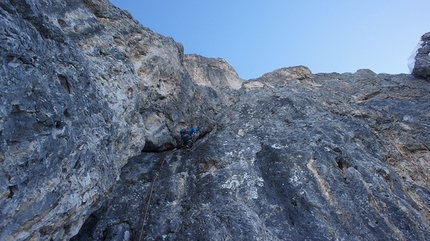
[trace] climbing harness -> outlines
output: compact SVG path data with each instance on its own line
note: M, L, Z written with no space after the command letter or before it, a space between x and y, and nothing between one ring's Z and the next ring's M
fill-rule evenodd
M170 158L173 154L182 149L183 148L178 148L180 149L175 149L172 153L164 158L158 170L154 176L151 186L142 204L142 208L141 208L139 220L138 227L141 226L139 237L138 241L139 240L140 241L142 237L143 231L147 216L151 200L152 196L153 188L156 180L166 160ZM143 211L145 208L145 202L146 204L146 210L143 219L142 218ZM137 235L134 236L137 237Z

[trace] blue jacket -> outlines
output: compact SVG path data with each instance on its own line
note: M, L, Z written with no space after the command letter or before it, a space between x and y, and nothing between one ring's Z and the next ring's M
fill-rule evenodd
M196 128L191 128L189 132L189 135L192 136L194 136L192 135L197 133L197 132Z

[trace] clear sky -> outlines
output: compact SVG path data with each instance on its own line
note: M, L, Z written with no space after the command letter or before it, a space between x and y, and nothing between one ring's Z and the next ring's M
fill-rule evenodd
M370 69L377 73L387 73L391 74L408 73L407 60L418 43L423 34L430 31L430 0L263 0L110 0L114 5L128 11L143 25L160 34L171 37L184 46L185 53L194 53L207 57L226 59L243 79L255 78L279 68L300 65L308 66L313 73L354 72L359 69Z

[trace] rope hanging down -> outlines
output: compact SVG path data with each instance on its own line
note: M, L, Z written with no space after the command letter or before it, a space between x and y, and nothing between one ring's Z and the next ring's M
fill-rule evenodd
M152 196L153 188L156 180L166 160L170 158L173 154L180 150L181 149L175 149L172 153L164 158L158 170L154 176L151 186L148 192L145 197L144 201L142 204L142 208L141 208L139 220L138 227L141 226L140 232L136 234L139 234L139 238L138 240L140 241L142 237L143 231L147 216L151 200ZM145 202L146 204L146 208L145 213L143 219L142 218L143 211L145 208ZM134 236L137 237L137 235Z

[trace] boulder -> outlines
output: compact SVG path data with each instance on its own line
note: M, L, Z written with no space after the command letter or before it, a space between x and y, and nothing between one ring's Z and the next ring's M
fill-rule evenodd
M420 41L416 49L411 57L412 59L412 69L411 74L419 78L424 78L428 80L430 80L430 31L422 36Z

